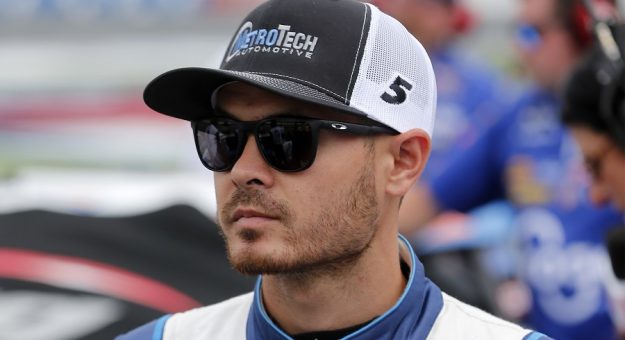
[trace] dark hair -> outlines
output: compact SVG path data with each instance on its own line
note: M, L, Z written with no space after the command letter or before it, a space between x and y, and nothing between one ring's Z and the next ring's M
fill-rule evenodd
M581 0L555 0L554 18L559 23L563 25L567 32L572 36L574 41L578 48L585 49L592 38L589 27L586 27L588 22L587 20L588 16L582 3Z
M561 119L564 124L571 126L582 126L590 128L599 133L610 135L609 128L601 114L601 93L603 86L599 79L601 64L604 60L602 52L597 48L593 48L585 55L569 76L568 80L564 88L562 109L561 110Z
M578 49L585 50L592 45L594 38L592 31L592 18L582 0L555 0L555 7L554 16L556 21L564 26L564 27L573 39ZM596 2L605 2L614 5L616 1L612 0L590 0L591 6Z

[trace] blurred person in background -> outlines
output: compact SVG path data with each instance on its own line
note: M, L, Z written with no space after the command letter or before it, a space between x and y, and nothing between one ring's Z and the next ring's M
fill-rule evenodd
M513 96L514 88L511 81L500 72L475 56L460 43L470 32L477 20L461 0L372 0L373 4L402 23L424 46L431 57L437 81L437 121L434 129L432 149L430 159L421 180L426 182L439 174L447 167L454 155L468 148L480 134L500 118ZM494 311L489 284L491 274L487 268L481 268L480 253L497 240L496 231L488 235L479 231L482 225L474 224L470 214L462 215L452 212L447 212L428 224L427 231L406 234L415 245L431 279L445 290L480 308ZM432 235L429 231L442 230L439 226L451 229L450 224L467 231L462 233L467 237L449 237L444 233ZM491 205L493 209L480 209L479 214L483 218L500 212L499 203ZM473 238L477 233L485 237Z
M468 147L483 130L497 121L510 97L510 85L502 74L482 61L457 43L472 30L475 21L474 16L464 5L461 0L372 0L373 4L402 23L423 45L430 55L437 82L437 120L433 137L434 144L430 160L424 174L424 180L441 172L448 164L452 154Z
M561 121L570 128L571 133L577 142L584 157L584 162L592 180L589 190L590 199L598 206L611 204L619 210L625 213L625 115L622 82L625 76L621 61L620 67L612 71L608 60L601 51L597 50L587 56L572 75L565 89ZM608 74L617 89L610 89L608 84L602 84L603 74ZM613 93L611 98L603 98L609 93ZM611 102L604 106L604 100Z
M625 340L625 85L625 64L623 57L625 42L625 26L619 21L599 18L595 27L599 31L608 27L616 44L612 46L610 35L606 35L603 43L598 45L575 69L565 87L561 120L570 130L579 146L592 182L588 193L593 203L598 206L612 205L623 213L623 223L608 234L606 238L608 262L613 266L606 266L604 284L611 299L612 315L621 337ZM605 23L609 25L600 26Z
M470 148L457 155L448 169L431 181L428 186L416 187L405 199L401 214L403 230L415 229L444 209L466 211L501 198L507 199L515 208L515 221L520 249L519 277L523 286L514 285L516 293L498 295L502 311L510 317L518 317L544 333L557 339L615 339L616 335L597 263L605 260L603 240L607 232L622 220L619 214L609 207L594 208L584 193L588 185L580 155L571 136L559 122L560 94L569 73L592 42L589 15L579 0L522 0L519 7L517 39L520 59L535 83L500 121L487 130ZM596 1L601 9L614 10L608 1ZM523 300L522 287L527 287L528 298Z

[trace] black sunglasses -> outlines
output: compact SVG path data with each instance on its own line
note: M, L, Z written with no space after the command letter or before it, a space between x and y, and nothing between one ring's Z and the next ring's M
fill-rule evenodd
M283 172L294 172L304 170L311 166L316 156L318 141L318 130L322 128L341 133L347 133L359 135L384 134L398 134L395 130L385 127L316 119L304 117L282 116L276 116L256 121L240 121L225 117L216 117L192 122L194 136L197 152L204 166L213 171L229 171L240 157L246 144L248 135L253 131L258 149L267 163L274 168Z
M609 153L617 146L613 144L610 144L599 153L597 155L590 157L585 157L584 162L587 169L593 180L600 181L602 172L604 160Z

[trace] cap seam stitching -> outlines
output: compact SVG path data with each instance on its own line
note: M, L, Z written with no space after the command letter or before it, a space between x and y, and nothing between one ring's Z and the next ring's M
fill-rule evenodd
M335 93L332 91L314 83L305 80L290 76L280 74L264 72L259 72L248 71L242 73L248 73L262 75L271 75L283 77L293 79L302 82L306 83L312 86L317 87L330 93L344 101L346 101L346 98L340 95Z
M364 35L364 30L366 22L366 16L369 9L367 5L363 4L365 7L365 12L361 30L361 35L359 40L358 49L354 59L354 61L347 88L346 89L345 100L345 104L349 105L347 102L347 96L352 83L352 81L358 58L359 57L362 46L362 39Z

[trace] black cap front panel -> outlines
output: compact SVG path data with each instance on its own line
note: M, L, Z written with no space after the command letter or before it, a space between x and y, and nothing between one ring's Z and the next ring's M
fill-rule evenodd
M369 10L365 4L352 1L330 0L272 0L255 9L243 22L231 43L222 63L221 69L258 73L269 76L291 80L314 88L344 102L349 104L349 95L357 76L369 28L370 16Z

